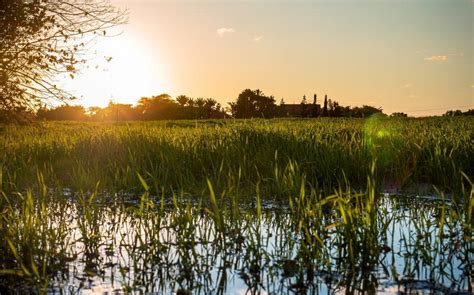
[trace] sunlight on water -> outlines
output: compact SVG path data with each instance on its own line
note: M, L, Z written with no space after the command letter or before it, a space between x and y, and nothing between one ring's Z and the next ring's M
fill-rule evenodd
M83 294L128 293L203 294L215 293L236 294L253 294L256 290L263 294L279 294L283 292L307 292L340 294L350 292L378 292L386 294L405 292L427 293L454 290L467 292L471 283L469 264L473 259L472 242L463 233L461 223L441 214L449 208L434 200L411 199L397 196L385 196L380 201L375 225L377 234L376 240L359 240L361 253L351 253L350 241L329 210L326 214L326 231L320 234L324 244L313 249L307 242L307 238L295 229L294 215L289 208L274 206L272 210L264 208L260 220L252 209L242 211L238 219L228 220L225 234L217 231L212 214L205 209L196 210L190 203L178 203L176 208L159 212L155 209L140 213L135 205L89 205L70 201L64 213L68 216L67 241L67 260L59 263L63 265L50 283L49 293L75 293L79 291ZM365 237L354 235L353 240Z

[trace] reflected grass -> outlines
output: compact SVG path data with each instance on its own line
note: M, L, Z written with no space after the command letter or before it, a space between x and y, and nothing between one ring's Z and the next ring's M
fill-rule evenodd
M34 290L72 292L91 290L100 286L108 286L121 292L150 292L169 293L178 291L196 294L267 291L275 293L298 292L350 293L383 291L395 288L427 288L432 291L443 292L449 289L472 293L472 231L466 222L471 222L473 184L468 194L446 200L416 199L376 194L369 176L366 192L356 192L348 187L341 187L333 195L323 196L314 190L308 192L302 184L299 195L290 195L286 205L279 204L278 209L267 203L262 204L258 191L254 201L234 212L226 197L215 197L211 181L207 197L197 201L182 195L174 195L167 200L162 196L152 196L145 186L144 193L134 202L104 202L98 194L79 194L73 198L48 193L42 196L30 192L9 196L3 193L1 230L4 238L0 243L4 254L0 260L0 285L3 290Z

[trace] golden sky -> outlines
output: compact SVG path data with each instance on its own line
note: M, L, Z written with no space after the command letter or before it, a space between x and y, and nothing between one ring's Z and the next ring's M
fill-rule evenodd
M86 106L104 106L111 100L120 103L135 103L140 97L167 93L173 96L184 94L193 97L213 97L226 107L244 88L261 89L266 95L274 95L278 103L283 97L286 103L299 103L305 94L310 102L315 92L320 99L324 94L344 105L359 105L366 104L382 107L386 113L400 111L417 116L443 113L448 109L463 109L474 108L474 69L472 56L474 44L474 3L470 0L395 0L235 1L190 1L114 0L116 6L129 8L129 24L121 27L122 35L101 40L96 46L97 58L89 63L90 67L73 80L64 81L65 86L81 98L78 102ZM109 63L104 61L104 56L114 57Z

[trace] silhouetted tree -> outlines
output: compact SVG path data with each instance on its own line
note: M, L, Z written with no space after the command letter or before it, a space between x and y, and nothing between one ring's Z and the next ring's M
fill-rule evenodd
M204 107L206 103L204 98L200 97L195 99L195 103L197 110L198 117L196 117L200 119L204 118L206 112Z
M217 101L212 98L208 98L204 100L206 101L205 102L204 107L206 115L206 118L211 118L214 111L215 111L217 106L219 106L220 109L220 105L217 102Z
M322 116L328 116L328 102L327 95L325 95L324 105L323 107Z
M460 110L449 110L451 111L447 111L444 115L445 116L458 116L462 115L462 111Z
M48 120L61 121L67 120L72 121L82 121L86 120L86 116L84 107L76 105L77 106L62 105L55 108L49 109L41 108L37 111L37 115L38 119Z
M108 1L100 0L32 0L28 1L12 0L1 0L0 13L0 109L7 110L13 110L22 107L32 110L38 108L46 101L53 99L64 101L74 98L57 86L55 82L55 76L59 74L69 74L72 79L80 67L85 63L87 50L83 40L89 40L105 35L108 28L124 23L126 14L110 5Z
M474 109L469 109L469 110L463 113L463 115L470 116L474 116Z
M240 93L236 101L236 102L229 103L231 110L232 115L236 118L246 118L259 117L268 118L275 117L277 109L274 97L272 96L267 97L259 90L254 90L246 89Z
M86 115L88 116L89 120L96 121L105 121L107 117L106 111L104 108L96 107L88 107L86 111Z
M307 115L307 110L306 103L307 105L306 95L303 95L303 97L301 103L301 112L300 116L302 117L306 117Z
M102 111L105 112L105 120L110 121L129 121L139 119L140 115L137 110L138 109L133 108L131 104L117 104L110 101L107 107Z
M180 95L176 97L176 101L180 104L179 105L183 107L186 106L189 101L189 98L185 95Z
M286 117L288 116L287 112L285 108L285 104L284 98L281 98L279 106L277 106L276 117Z
M307 103L306 95L303 95L303 97L301 103L301 104L306 105Z
M446 112L443 116L470 116L474 115L474 109L469 109L468 111L464 112L463 112L460 110L450 110Z
M272 118L276 116L277 114L276 101L274 97L275 96L264 96L263 93L262 93L257 104L257 112L262 116L260 117L268 118Z
M205 103L205 99L201 97L195 99L195 103L198 108L200 108L204 107Z
M23 124L25 123L29 123L35 120L35 116L34 112L30 109L26 107L22 106L14 106L13 108L9 109L4 109L0 108L0 123L19 123Z
M371 106L364 105L361 107L355 107L351 109L350 116L355 117L360 117L365 118L363 117L368 117L375 114L383 114L382 109Z
M180 113L180 108L177 102L171 99L171 97L167 94L162 94L157 96L153 96L150 98L144 97L139 100L136 108L141 117L146 120L152 120L175 119L182 119L182 113Z
M327 102L327 116L329 116L329 117L333 115L333 103L331 99L328 99Z
M196 101L194 100L196 99L190 98L188 100L188 106L191 107L195 107L196 105Z
M349 106L343 107L345 106L339 106L339 109L341 113L342 118L343 117L350 117L351 115L351 108Z
M395 112L390 115L392 117L407 117L409 116L405 113L401 112Z
M341 117L343 113L343 109L339 104L337 101L331 101L328 103L330 107L329 108L329 116L334 117Z

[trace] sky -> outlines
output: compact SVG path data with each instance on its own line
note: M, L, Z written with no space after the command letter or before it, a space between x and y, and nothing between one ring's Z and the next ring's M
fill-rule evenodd
M66 88L79 97L78 103L87 106L106 106L110 100L119 103L135 103L139 98L166 93L173 97L183 94L193 97L213 97L224 106L235 100L240 92L246 88L262 90L266 95L273 95L278 103L283 98L286 103L300 103L304 94L310 103L315 93L320 101L325 95L343 105L371 105L383 108L385 113L402 112L415 116L442 114L449 109L474 109L474 73L473 54L474 0L343 0L285 1L267 0L254 1L112 0L113 5L129 10L129 23L120 27L120 35L99 40L94 50L96 56L77 78L62 81ZM104 60L107 55L113 57L109 63Z

